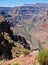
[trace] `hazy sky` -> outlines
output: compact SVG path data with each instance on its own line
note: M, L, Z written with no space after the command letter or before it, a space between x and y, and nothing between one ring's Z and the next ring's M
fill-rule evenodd
M20 6L24 4L28 4L39 3L48 3L48 0L0 0L0 8L1 6L4 7L10 7L8 6L12 7L16 6Z

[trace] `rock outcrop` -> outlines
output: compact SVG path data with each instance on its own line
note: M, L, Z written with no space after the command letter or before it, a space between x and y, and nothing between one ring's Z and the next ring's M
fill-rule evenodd
M12 55L13 55L11 50L13 49L11 48L15 46L16 47L14 44L14 42L18 42L19 40L19 44L22 44L24 48L30 49L30 47L28 43L26 42L25 38L20 36L21 35L17 36L19 35L13 35L13 32L11 30L7 20L2 16L0 14L0 59L4 59L2 58L7 59L12 59L13 58ZM23 43L23 41L24 41L24 42Z

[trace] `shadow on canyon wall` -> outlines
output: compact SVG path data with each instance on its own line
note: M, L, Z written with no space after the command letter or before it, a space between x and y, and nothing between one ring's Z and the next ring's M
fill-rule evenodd
M24 46L24 48L29 49L30 49L30 46L27 42L25 38L19 35L13 35L13 31L11 30L7 20L5 19L3 22L1 19L0 24L0 59L4 59L2 58L8 59L12 59L13 57L12 56L12 52L11 51L13 46L15 46L14 43L14 41L18 42ZM8 41L11 40L10 42ZM2 16L1 15L1 17L2 17ZM4 20L4 17L3 18Z

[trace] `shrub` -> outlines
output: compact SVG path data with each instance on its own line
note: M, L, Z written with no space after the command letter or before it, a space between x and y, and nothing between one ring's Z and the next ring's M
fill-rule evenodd
M33 62L32 65L36 65L36 62Z
M26 49L24 49L23 52L24 55L26 55L30 53L30 50Z
M43 50L39 52L38 56L38 60L41 65L48 65L48 50Z
M21 63L19 62L17 62L12 65L21 65Z
M7 65L12 65L10 63Z

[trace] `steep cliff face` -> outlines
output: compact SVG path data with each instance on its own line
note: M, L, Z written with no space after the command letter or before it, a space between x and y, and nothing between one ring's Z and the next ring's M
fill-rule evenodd
M30 47L29 44L26 42L25 38L20 36L20 35L19 36L17 35L15 36L15 35L13 35L13 32L11 30L7 20L3 16L0 16L0 59L6 58L5 59L12 59L14 57L12 56L13 54L12 54L12 51L11 51L14 46L16 48L16 45L14 45L14 43L19 41L19 44L23 45L24 48L30 49ZM22 41L22 40L24 40ZM24 42L23 42L24 41Z
M3 58L10 59L12 58L12 54L11 51L13 44L13 42L10 42L9 39L12 41L11 37L10 36L12 33L9 27L7 20L4 20L6 19L2 16L0 16L0 57L1 59L3 55ZM11 44L10 45L10 43L11 43Z

